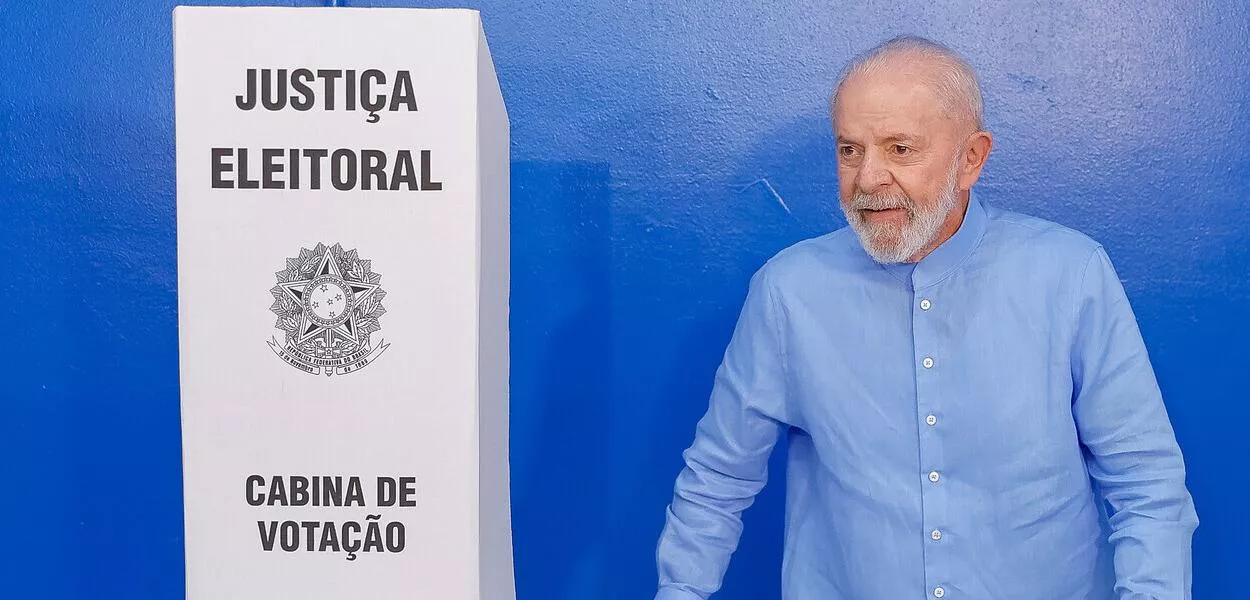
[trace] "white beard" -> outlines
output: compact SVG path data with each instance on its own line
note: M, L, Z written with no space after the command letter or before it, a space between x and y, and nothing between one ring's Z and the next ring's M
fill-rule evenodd
M920 209L912 199L901 193L867 194L859 192L848 202L843 205L843 210L848 222L859 238L863 247L874 260L884 264L905 262L929 245L935 238L947 217L956 206L958 194L955 182L958 171L958 164L953 164L938 202L931 210ZM901 208L907 211L909 218L908 224L902 227L892 224L877 224L867 221L859 211L863 209L883 210L888 208Z

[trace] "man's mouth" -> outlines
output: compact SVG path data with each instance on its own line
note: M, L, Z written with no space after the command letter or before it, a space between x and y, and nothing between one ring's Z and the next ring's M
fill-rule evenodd
M888 208L865 208L861 209L862 212L869 215L892 215L905 212L905 209L901 207L890 207Z

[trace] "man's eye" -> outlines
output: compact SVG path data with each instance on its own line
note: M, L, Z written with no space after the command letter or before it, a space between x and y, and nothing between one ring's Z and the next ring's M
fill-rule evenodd
M850 157L854 155L855 151L854 147L850 146L842 146L839 148L839 152L842 157Z
M902 156L902 155L906 155L912 152L912 149L906 146L895 144L892 148L894 154Z

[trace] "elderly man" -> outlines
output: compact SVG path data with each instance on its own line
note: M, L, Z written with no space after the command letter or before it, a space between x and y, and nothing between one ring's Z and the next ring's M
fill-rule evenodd
M782 432L789 441L782 597L789 600L1111 600L1169 600L1190 598L1191 537L1197 523L1181 456L1135 318L1107 254L1099 244L1071 229L988 205L971 192L991 149L992 137L981 126L981 95L972 68L947 48L920 38L899 38L874 49L849 66L832 100L841 202L850 227L796 245L776 255L755 276L676 488L658 548L659 600L705 600L718 589L741 532L741 514L765 484L767 459Z

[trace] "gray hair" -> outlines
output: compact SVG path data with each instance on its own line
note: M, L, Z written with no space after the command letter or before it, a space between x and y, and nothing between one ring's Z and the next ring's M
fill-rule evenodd
M974 70L959 54L944 45L919 36L900 36L892 39L869 50L853 59L841 75L830 100L830 109L832 114L839 94L848 80L855 76L875 73L887 69L892 59L903 57L924 59L936 64L928 83L935 88L942 100L944 112L955 118L967 119L979 130L983 128L983 103L979 84Z

